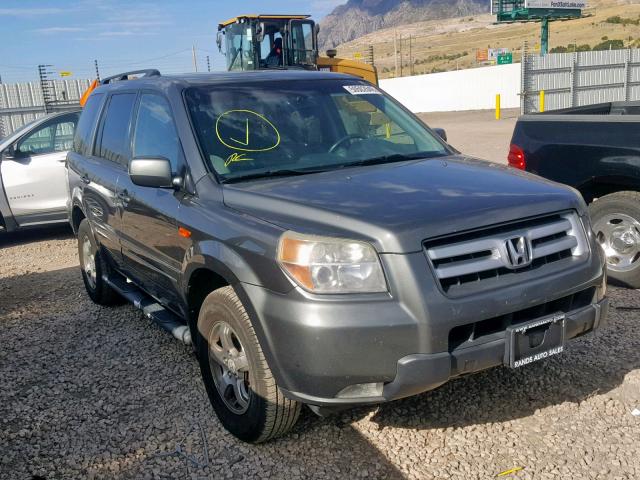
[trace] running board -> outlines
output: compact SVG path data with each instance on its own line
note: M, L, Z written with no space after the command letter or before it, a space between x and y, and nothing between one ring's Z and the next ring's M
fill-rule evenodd
M132 283L127 281L124 277L109 277L105 275L102 279L123 297L129 301L146 316L163 329L172 334L172 336L186 345L192 345L192 340L189 328L181 322L179 318L141 290Z

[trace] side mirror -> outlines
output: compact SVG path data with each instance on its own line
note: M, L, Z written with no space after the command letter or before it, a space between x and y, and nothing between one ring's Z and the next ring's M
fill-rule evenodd
M161 157L137 157L131 160L129 167L129 175L133 183L139 186L161 188L173 188L173 179L170 162L167 158Z
M442 128L433 128L433 131L446 142L448 141L446 131Z
M18 156L15 145L10 145L10 146L0 153L0 157L1 159L12 160L17 158Z
M264 23L260 23L256 29L255 36L257 44L258 43L262 43L264 39L265 26Z
M222 52L222 35L223 35L221 31L218 31L216 41L219 52Z

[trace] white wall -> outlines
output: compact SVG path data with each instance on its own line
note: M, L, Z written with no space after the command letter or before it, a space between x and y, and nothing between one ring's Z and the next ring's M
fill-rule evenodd
M496 94L501 94L501 108L520 108L521 76L521 64L510 64L423 75L380 80L380 87L393 96L413 112L428 112L494 109Z

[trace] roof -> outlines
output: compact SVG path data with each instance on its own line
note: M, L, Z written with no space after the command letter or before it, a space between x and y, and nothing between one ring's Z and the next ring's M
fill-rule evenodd
M218 29L221 29L229 25L236 23L241 19L249 19L254 20L254 19L277 20L289 19L302 20L307 19L311 17L311 15L297 15L275 14L247 14L237 16L223 22L218 25Z
M359 80L350 75L328 72L297 70L268 70L233 72L191 73L165 75L144 77L136 79L115 82L107 85L100 85L95 91L106 89L147 86L163 86L176 85L186 87L190 86L205 85L247 83L256 83L272 81L292 81L301 80L305 81L334 79L353 80Z

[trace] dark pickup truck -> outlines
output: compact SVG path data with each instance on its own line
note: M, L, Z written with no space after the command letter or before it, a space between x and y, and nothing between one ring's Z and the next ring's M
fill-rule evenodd
M614 102L523 116L518 120L512 139L509 155L509 165L576 188L588 204L596 237L606 253L609 276L618 283L634 288L640 288L640 102Z

